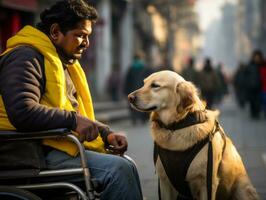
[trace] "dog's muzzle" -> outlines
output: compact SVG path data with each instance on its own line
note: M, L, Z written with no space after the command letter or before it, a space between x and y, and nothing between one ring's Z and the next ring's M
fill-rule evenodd
M134 105L135 104L137 100L137 96L133 95L134 94L129 94L128 97L128 101L132 104Z
M141 104L140 99L138 99L137 95L134 95L134 93L132 93L128 95L128 100L132 107L139 111L144 112L149 112L153 111L157 109L157 106L151 106L147 108Z

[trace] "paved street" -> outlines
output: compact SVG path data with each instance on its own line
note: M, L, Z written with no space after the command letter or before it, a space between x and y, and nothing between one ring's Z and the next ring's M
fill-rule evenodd
M220 107L221 114L220 121L225 131L232 139L240 153L246 166L248 172L254 185L260 194L262 200L266 200L266 119L262 119L255 121L250 120L248 114L247 110L239 110L232 99L228 97ZM152 155L153 157L153 146L149 130L148 124L132 126L130 122L126 120L111 124L112 128L117 131L124 131L127 135L129 142L129 148L128 153L137 163L141 181L144 195L147 200L157 200L157 180L153 164Z

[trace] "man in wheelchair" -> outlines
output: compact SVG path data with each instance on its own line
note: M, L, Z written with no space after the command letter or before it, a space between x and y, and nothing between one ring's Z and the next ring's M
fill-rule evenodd
M85 75L78 61L84 51L89 45L89 37L92 32L92 27L97 19L97 11L83 0L64 0L57 2L52 6L41 13L39 22L36 27L26 26L14 36L8 40L6 50L1 54L0 63L0 130L17 131L23 133L50 130L50 129L67 128L81 141L86 149L87 162L91 176L96 184L95 189L101 192L101 199L118 199L136 200L143 199L137 170L132 162L119 156L106 154L106 146L112 145L114 153L122 155L127 149L127 142L125 137L111 131L109 127L95 120L92 102L89 89ZM43 139L42 142L47 168L56 169L80 167L80 157L77 146L67 139ZM17 147L19 151L23 151L23 147Z

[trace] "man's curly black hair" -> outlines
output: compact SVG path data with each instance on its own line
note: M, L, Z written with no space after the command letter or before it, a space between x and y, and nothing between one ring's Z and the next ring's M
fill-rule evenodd
M97 13L96 9L91 6L86 2L82 0L63 0L57 2L49 8L45 9L40 15L41 20L36 26L38 29L47 34L49 34L51 25L55 23L59 24L60 30L63 34L70 30L75 29L80 20L85 19L91 20L94 24L95 23L98 17L98 13Z

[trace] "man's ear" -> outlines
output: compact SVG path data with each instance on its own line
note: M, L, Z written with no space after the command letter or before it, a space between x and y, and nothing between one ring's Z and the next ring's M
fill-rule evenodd
M195 101L194 98L194 96L197 92L195 86L190 82L187 81L179 83L176 87L176 91L180 97L180 105L178 105L177 110L179 112L181 112L193 105Z
M50 30L50 37L54 43L55 42L58 40L60 33L60 28L58 24L59 23L55 23L51 25Z

